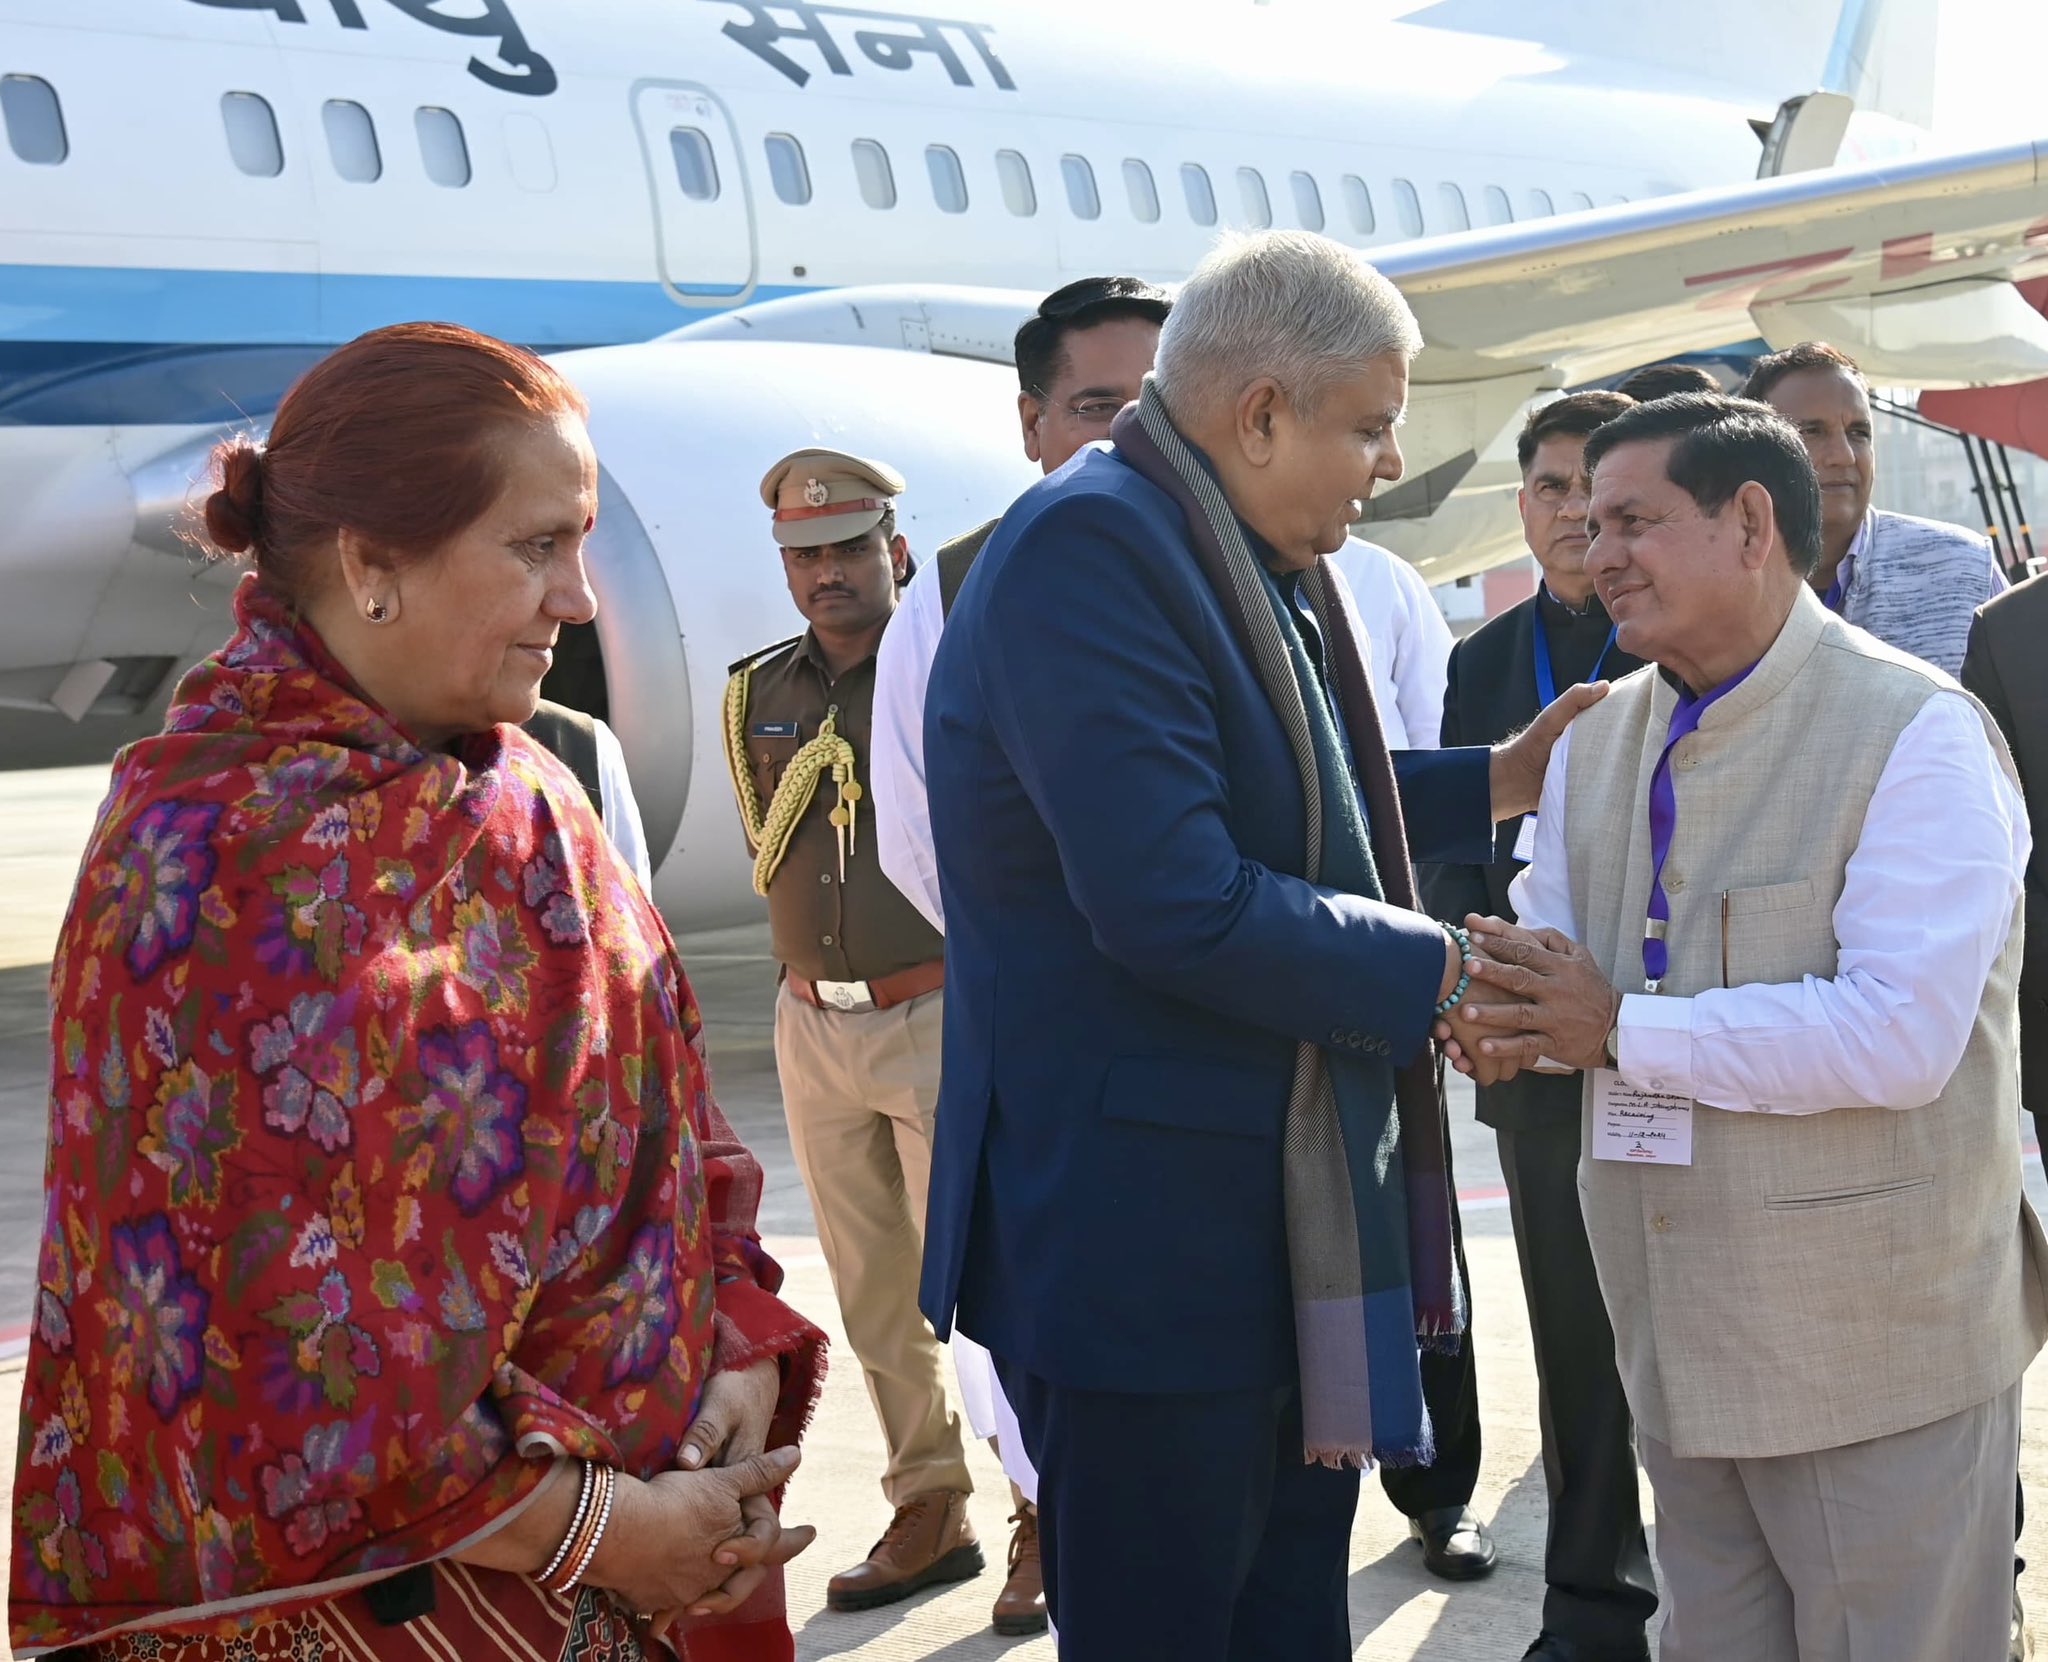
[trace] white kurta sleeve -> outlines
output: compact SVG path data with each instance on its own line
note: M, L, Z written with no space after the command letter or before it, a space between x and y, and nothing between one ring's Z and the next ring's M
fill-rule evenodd
M635 872L643 888L651 892L652 868L645 832L620 741L613 730L603 721L594 722L601 811L605 829L617 850Z
M928 560L911 580L884 634L877 659L869 774L874 803L878 858L884 872L935 928L943 930L943 913L925 782L923 731L926 688L945 621L936 560Z
M1401 599L1392 670L1400 713L1411 749L1433 749L1439 746L1453 634L1425 579L1409 562L1389 553L1396 587Z
M1551 929L1576 941L1578 937L1574 899L1567 859L1566 790L1568 759L1573 730L1568 726L1552 749L1540 795L1535 824L1532 859L1510 883L1509 897L1520 925L1528 930Z

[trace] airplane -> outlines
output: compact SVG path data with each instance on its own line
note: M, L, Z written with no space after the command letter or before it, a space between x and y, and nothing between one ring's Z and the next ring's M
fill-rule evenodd
M194 560L189 511L215 440L262 423L298 371L361 329L409 317L447 317L553 353L588 397L604 477L591 566L601 605L577 698L611 720L633 769L665 912L699 927L756 915L716 734L725 664L793 626L754 482L775 456L815 443L886 457L910 478L901 523L919 553L998 511L1034 476L1017 449L1009 336L1045 290L1089 272L1184 277L1223 226L1305 225L1366 249L1414 304L1430 345L1415 367L1403 482L1369 505L1367 530L1440 581L1520 552L1506 508L1514 430L1531 400L1672 355L1828 335L1892 385L1987 385L2048 376L2048 322L2013 285L2048 273L2048 145L1943 154L1929 149L1934 0L1726 0L1680 17L1626 0L1129 0L1115 8L977 0L937 16L807 0L66 0L0 0L0 611L0 764L102 756L148 721L182 668L222 640L230 574Z

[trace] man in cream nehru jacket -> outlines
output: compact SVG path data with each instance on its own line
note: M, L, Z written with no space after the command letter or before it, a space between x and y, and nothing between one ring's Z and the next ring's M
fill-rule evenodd
M1764 405L1696 393L1627 411L1588 440L1595 536L1587 563L1625 651L1652 662L1581 717L1552 753L1532 862L1512 891L1523 927L1481 923L1473 944L1491 957L1450 1019L1460 1063L1485 1080L1547 1060L1587 1074L1580 1194L1655 1506L1667 1598L1662 1662L1994 1662L2007 1654L2020 1377L2048 1333L2042 1232L2021 1191L2016 1049L2019 906L2030 837L2008 754L1983 710L1944 674L1841 622L1806 585L1821 543L1819 487L1796 431Z

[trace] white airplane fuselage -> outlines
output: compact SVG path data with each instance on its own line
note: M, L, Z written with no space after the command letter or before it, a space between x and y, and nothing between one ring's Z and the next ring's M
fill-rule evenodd
M664 906L703 922L752 908L715 739L725 663L797 628L754 487L768 461L802 444L832 443L889 459L909 477L904 524L918 553L999 510L1033 475L1016 448L1013 374L997 364L847 347L647 341L749 303L853 285L916 282L1038 291L1104 271L1178 280L1227 226L1307 226L1367 249L1745 180L1758 160L1748 120L1813 83L1817 63L1774 92L1758 82L1773 53L1755 35L1702 52L1691 70L1395 20L1396 5L945 5L937 15L776 0L65 0L0 0L0 498L1 725L148 706L170 673L222 639L225 579L196 570L179 538L179 515L221 430L261 422L293 377L323 351L383 322L442 317L555 352L590 397L608 499L594 558L611 707L647 810ZM1791 1L1774 9L1801 55L1826 41L1834 7Z

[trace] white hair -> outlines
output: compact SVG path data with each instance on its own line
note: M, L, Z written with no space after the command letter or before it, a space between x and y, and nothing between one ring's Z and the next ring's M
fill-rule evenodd
M1321 234L1293 230L1224 235L1182 286L1158 342L1154 377L1174 416L1187 421L1230 404L1256 379L1271 376L1306 418L1313 419L1322 397L1373 359L1395 352L1411 359L1423 346L1420 329L1407 303L1393 283L1354 251Z

